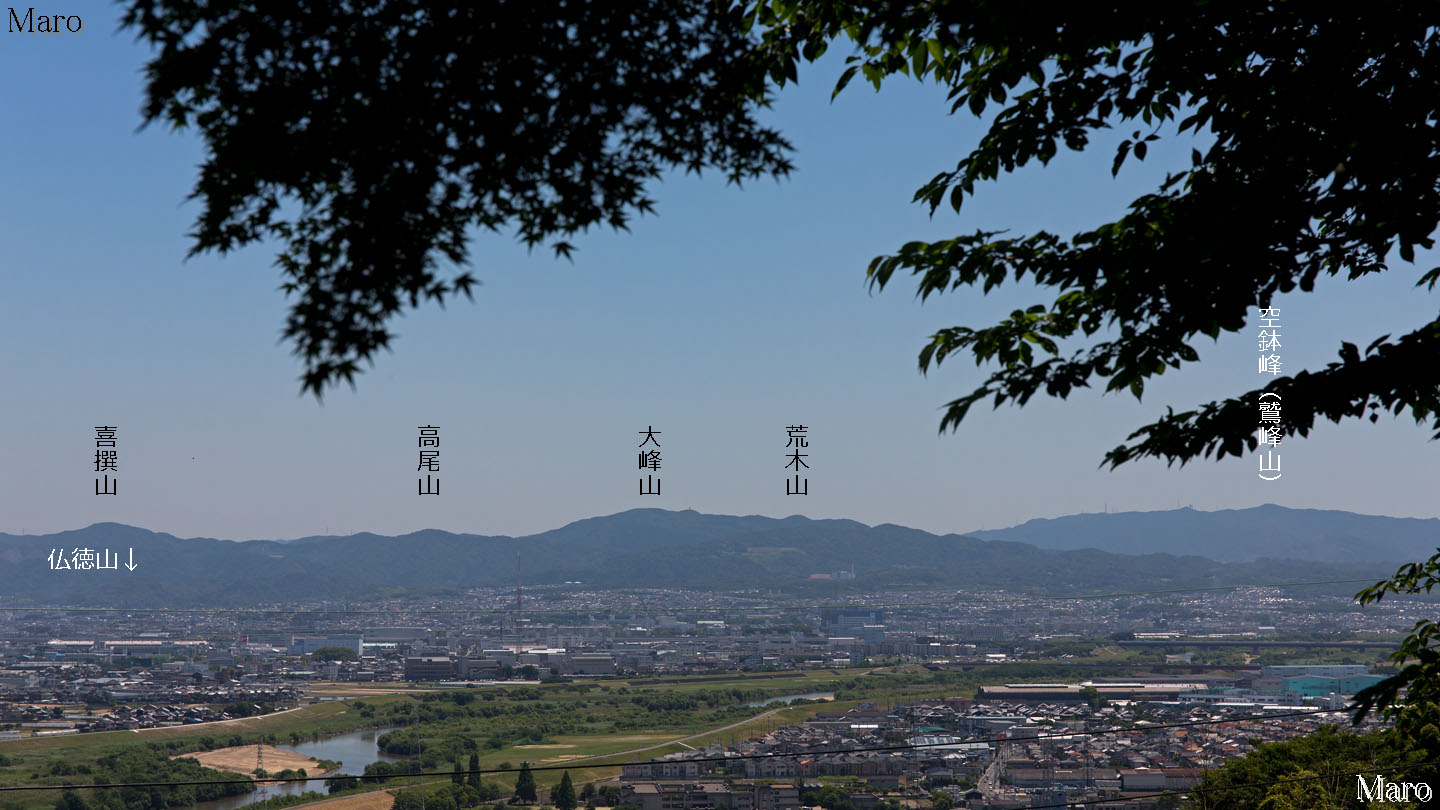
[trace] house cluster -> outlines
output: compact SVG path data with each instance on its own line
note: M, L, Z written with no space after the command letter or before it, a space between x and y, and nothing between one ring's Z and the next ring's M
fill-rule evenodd
M1297 716L1297 707L1237 703L1121 702L1098 706L1073 702L999 702L953 698L882 707L867 702L845 712L822 713L803 725L779 728L757 739L673 754L648 762L624 766L621 778L633 803L652 810L716 810L720 804L761 808L767 800L788 808L784 791L735 802L721 801L714 787L728 781L731 792L768 784L774 789L805 783L842 785L856 810L866 810L888 797L918 799L942 790L951 794L956 807L994 810L1081 801L1103 806L1112 800L1130 808L1147 806L1146 793L1193 788L1204 771L1246 754L1255 744L1313 733L1322 724L1349 726L1345 712L1316 710Z
M77 726L80 732L90 732L122 730L199 723L220 720L232 719L228 713L210 707L160 705L146 704L138 706L123 705L94 719Z
M237 680L222 682L175 668L134 667L123 670L106 670L96 664L53 661L9 663L10 669L0 670L0 723L14 725L36 736L188 724L233 718L227 707L244 706L246 715L259 713L269 707L296 703L303 696L296 686L283 683L256 683ZM80 714L60 708L84 703L89 710Z
M795 810L799 807L798 790L792 785L726 783L718 780L692 783L662 783L628 784L622 788L622 801L640 806L640 810L713 810L724 806L733 810Z

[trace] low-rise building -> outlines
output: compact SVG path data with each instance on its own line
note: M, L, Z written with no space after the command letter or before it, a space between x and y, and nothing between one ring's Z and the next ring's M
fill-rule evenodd
M715 810L722 805L734 810L795 810L799 807L798 792L793 785L776 785L712 782L670 783L626 784L622 790L622 802L637 804L643 810Z
M454 675L454 663L449 657L431 656L414 656L405 658L404 669L404 679L409 680L425 681L447 679Z

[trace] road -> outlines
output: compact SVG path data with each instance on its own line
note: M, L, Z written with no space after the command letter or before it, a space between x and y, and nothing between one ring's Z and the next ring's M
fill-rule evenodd
M991 763L981 774L977 783L977 788L982 794L987 802L993 799L999 798L1000 789L1001 765L1004 758L1004 745L1000 744Z

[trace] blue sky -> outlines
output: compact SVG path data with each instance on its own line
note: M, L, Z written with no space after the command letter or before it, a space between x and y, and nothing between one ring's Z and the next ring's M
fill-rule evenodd
M988 227L1072 233L1110 219L1190 152L1189 140L1168 138L1111 179L1114 137L986 186L959 216L909 203L914 188L958 159L984 130L970 115L949 116L941 89L898 80L877 94L858 81L831 103L839 57L805 70L768 116L797 146L792 178L728 188L718 175L668 177L654 189L659 214L634 221L631 233L594 232L578 239L574 263L527 251L507 235L477 235L472 248L477 300L412 311L393 325L399 337L374 368L321 403L299 395L299 363L278 340L287 307L270 245L184 261L196 205L184 202L203 152L197 137L157 127L138 132L145 49L114 29L117 6L80 6L87 28L81 36L3 38L0 71L11 79L0 129L0 238L5 246L0 299L0 532L54 532L110 519L189 537L276 538L367 530L390 534L427 528L520 535L638 506L898 523L938 532L998 527L1083 511L1240 508L1266 503L1404 516L1437 517L1440 446L1409 418L1321 426L1309 438L1282 445L1283 478L1260 482L1255 456L1176 467L1145 461L1112 472L1098 468L1102 454L1156 416L1257 386L1253 329L1200 346L1202 362L1150 383L1144 401L1090 391L1021 408L977 409L958 432L936 435L942 405L983 381L984 371L959 357L922 377L915 356L933 330L960 323L977 326L1054 295L1023 287L945 295L920 304L906 278L873 295L863 283L867 260L907 242ZM1383 332L1404 333L1434 317L1438 298L1412 286L1434 255L1363 282L1323 281L1318 292L1282 299L1286 368L1317 367L1333 359L1341 339L1364 344ZM120 495L93 495L93 425L119 426ZM810 496L784 495L786 425L810 425ZM441 496L415 495L417 425L441 426ZM647 424L661 431L663 496L637 495L636 446Z

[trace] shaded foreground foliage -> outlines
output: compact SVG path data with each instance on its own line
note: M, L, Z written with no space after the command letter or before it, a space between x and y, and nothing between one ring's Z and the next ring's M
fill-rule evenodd
M1390 782L1425 782L1433 786L1440 783L1440 706L1429 703L1414 705L1400 715L1394 728L1360 734L1326 726L1313 735L1282 742L1262 744L1245 756L1206 773L1192 802L1184 806L1212 810L1237 810L1259 808L1270 810L1331 810L1385 807L1392 805L1360 801L1356 782L1358 773L1371 782L1378 773ZM1254 787L1240 786L1272 782L1283 783Z
M192 235L192 252L227 252L270 238L284 247L277 260L293 303L284 333L304 362L303 389L316 395L356 374L393 336L384 324L404 307L470 293L477 281L467 272L444 278L437 271L439 263L465 264L470 228L509 229L530 247L548 242L559 256L572 251L565 238L598 225L624 229L633 215L654 210L644 186L669 168L716 169L733 182L788 173L787 144L778 133L757 123L755 114L768 100L743 69L751 48L737 6L701 0L487 3L366 0L341 4L256 5L179 0L130 0L122 23L158 51L147 67L145 122L197 130L207 150L192 196L204 205Z
M747 18L763 37L773 81L793 81L798 61L813 59L839 39L857 47L835 91L859 74L879 89L896 74L936 81L949 89L953 112L992 116L981 142L914 194L933 211L947 204L958 212L979 186L1036 161L1046 164L1063 148L1080 151L1105 129L1135 128L1116 148L1111 172L1147 156L1149 144L1168 137L1195 147L1153 192L1135 198L1124 216L1069 237L1043 231L1014 236L982 230L935 242L916 241L869 263L870 282L882 288L900 271L917 277L919 298L975 287L985 292L1025 278L1057 294L988 328L958 326L938 331L919 355L922 370L960 353L1000 366L980 387L948 404L940 429L956 428L977 401L1024 404L1037 393L1062 398L1095 382L1141 397L1148 378L1199 360L1195 340L1256 325L1256 307L1270 308L1277 294L1384 272L1395 259L1413 264L1417 247L1431 248L1440 211L1440 7L1424 1L1345 6L1285 2L1260 6L1239 0L1063 6L1039 12L1025 4L964 0L898 3L762 0ZM1346 342L1326 369L1288 374L1246 394L1162 417L1104 456L1111 467L1151 456L1173 463L1254 451L1260 394L1275 393L1285 402L1279 436L1306 436L1317 421L1405 413L1440 430L1440 318L1396 338L1380 335L1363 351ZM1420 274L1417 284L1432 289L1440 275L1439 267Z

